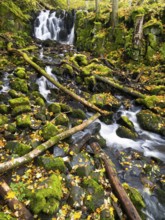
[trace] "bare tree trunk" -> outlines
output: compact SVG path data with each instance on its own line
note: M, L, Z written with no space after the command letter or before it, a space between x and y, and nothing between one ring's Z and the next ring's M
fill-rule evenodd
M144 15L140 16L137 16L136 18L134 30L134 36L133 43L134 41L134 46L139 47L140 47L143 34L143 27Z
M112 11L111 22L112 28L115 28L118 22L118 0L112 0Z
M10 53L11 52L21 55L25 60L26 61L41 74L44 76L57 87L67 94L74 98L76 100L80 102L86 106L104 115L109 115L110 113L106 111L101 109L85 100L85 99L79 96L73 92L72 92L64 86L58 82L52 77L43 69L38 65L30 59L26 53L16 49L12 48L12 43L8 43L7 49Z
M67 7L69 10L70 6L70 0L67 0Z
M0 177L0 196L2 196L2 197L7 203L7 204L11 210L15 213L16 213L16 218L17 216L19 220L32 220L33 218L32 214L29 211L16 197L6 182Z
M115 171L114 165L107 155L102 151L98 143L94 142L93 141L90 145L94 152L96 156L100 157L103 160L108 177L110 183L115 193L127 215L129 220L141 220L141 218L138 213L132 202L129 198L126 192L122 186L117 176L116 169Z
M46 150L55 144L64 139L85 128L100 116L100 113L97 113L91 117L87 120L85 121L81 124L63 132L55 136L54 136L47 141L43 143L30 152L25 155L0 164L0 173L2 173L19 166L24 164L32 160Z
M100 0L95 0L95 10L97 14L99 10L99 2L98 1Z

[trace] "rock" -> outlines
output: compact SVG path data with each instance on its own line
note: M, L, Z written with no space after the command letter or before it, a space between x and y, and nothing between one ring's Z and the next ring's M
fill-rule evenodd
M53 214L54 213L58 210L60 202L61 199L63 194L62 191L62 184L60 178L61 177L54 174L48 178L48 179L41 183L37 190L34 191L36 192L28 193L27 196L29 197L30 201L30 207L34 214L45 213L49 215Z
M111 69L107 68L109 67L103 66L102 64L98 64L94 62L92 63L91 63L88 65L82 68L82 74L86 76L92 74L96 74L101 76L105 76L110 74L111 73Z
M7 128L7 132L8 131L11 133L15 133L17 129L16 127L16 123L15 122L13 123L8 124Z
M55 146L53 150L53 153L54 157L64 157L65 155L65 153L63 149L57 146Z
M8 117L4 115L0 114L0 126L6 124L8 121Z
M59 103L53 103L49 105L48 108L49 111L55 113L60 113L61 111L61 107Z
M72 118L85 119L86 119L86 114L80 109L73 109L71 113L70 114Z
M73 66L71 66L67 64L63 64L61 67L63 68L63 73L69 74L71 77L74 73L74 71L72 67Z
M60 132L59 131L57 127L56 125L55 127L55 125L51 123L47 123L44 127L43 125L42 131L42 135L45 140L47 140L56 135Z
M134 127L134 123L133 125L132 120L131 122L127 116L121 116L117 122L121 125L126 127L133 131L135 131Z
M9 110L9 107L8 106L4 104L0 104L0 113L5 114L7 114Z
M13 78L15 79L10 80L10 84L11 88L17 91L24 92L22 93L27 93L28 91L28 85L26 81L27 80L17 78Z
M8 91L10 92L8 92L11 97L14 98L24 97L25 95L20 92L15 91L17 90L12 89L10 90Z
M116 131L116 133L119 137L124 138L128 138L134 140L136 140L138 137L138 135L134 132L128 128L124 126L119 126Z
M83 196L85 192L83 188L79 186L71 186L70 191L70 195L68 201L68 202L72 207L77 208L82 206L83 204Z
M35 100L36 105L43 106L45 106L45 102L43 98L39 97L38 96Z
M15 116L19 114L24 113L31 111L31 109L30 105L21 105L14 107L14 109L12 111L12 115Z
M26 75L25 70L25 68L23 67L17 67L15 71L14 70L14 75L20 78L20 79L24 79Z
M137 118L140 125L143 129L153 132L158 133L164 136L165 136L165 118L164 118L159 115L155 114L152 112L148 110L143 110L141 111L137 114Z
M153 109L157 107L164 108L165 108L165 96L163 95L159 95L155 96L157 95L153 95L151 96L147 96L143 99L140 98L135 101L137 102L144 105L148 108Z
M65 172L66 170L66 169L63 159L60 157L56 157L56 158L49 156L40 156L38 160L40 165L42 165L47 171L52 170L59 170L61 172Z
M57 118L56 116L55 124L58 125L68 125L69 121L69 120L68 116L64 113L59 113L61 114L58 114Z
M98 209L103 203L104 205L104 198L105 198L104 194L104 190L102 186L98 182L94 180L89 178L85 178L83 181L82 186L83 184L83 188L85 188L86 192L85 200L84 202L87 207L90 211L95 211L97 207Z
M18 156L22 156L29 152L30 152L31 148L31 146L26 144L20 143L16 141L9 141L8 143L7 141L6 148L7 149L9 149L12 154L17 154Z
M22 115L18 115L16 118L16 122L17 126L23 128L30 127L32 123L31 120L31 116L27 114L20 114Z
M17 98L11 99L9 101L10 106L13 108L20 105L29 105L30 103L29 98L27 97L21 97Z
M74 58L73 56L72 61L77 62L75 63L79 66L86 66L88 63L87 57L83 54L74 54Z

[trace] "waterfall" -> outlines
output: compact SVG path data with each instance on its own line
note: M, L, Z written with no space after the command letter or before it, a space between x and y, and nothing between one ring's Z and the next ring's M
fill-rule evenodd
M68 12L67 12L63 10L54 11L44 10L45 11L41 11L39 15L36 19L34 23L34 33L35 37L41 40L46 40L48 39L55 40L61 43L66 44L73 44L74 40L74 25L75 15L74 11Z

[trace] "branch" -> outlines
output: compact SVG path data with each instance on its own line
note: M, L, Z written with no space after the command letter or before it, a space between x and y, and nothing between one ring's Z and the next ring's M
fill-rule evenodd
M30 59L26 53L16 49L12 48L12 43L8 43L7 48L8 51L11 52L21 55L25 60L26 61L35 69L41 74L44 76L52 83L57 87L67 94L74 98L76 100L80 102L86 106L104 115L109 115L110 113L106 111L101 109L85 100L86 99L82 98L73 92L72 92L64 86L58 82L52 77L43 69L38 65Z
M115 171L114 165L110 159L101 149L98 143L94 142L93 141L90 145L96 155L100 157L103 160L104 164L107 174L109 181L116 195L121 203L121 204L127 215L130 220L141 220L141 218L138 213L132 202L129 198L126 192L122 186L117 176L116 169Z
M91 117L87 120L85 121L81 124L65 131L55 136L54 136L47 141L36 147L35 149L21 157L16 158L6 162L0 164L0 173L2 173L19 166L24 164L32 160L43 152L49 148L54 145L61 140L62 140L85 128L100 116L100 113L97 113Z

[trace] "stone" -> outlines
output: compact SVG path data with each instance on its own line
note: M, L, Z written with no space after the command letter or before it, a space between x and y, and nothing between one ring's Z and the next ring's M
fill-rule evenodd
M11 88L15 90L20 92L27 93L28 91L28 85L26 81L26 80L18 78L15 78L11 80L10 83Z
M16 141L9 141L8 143L7 141L6 147L5 145L6 149L9 149L12 154L17 154L18 156L22 156L31 151L31 146L26 144L20 143Z
M138 137L138 135L136 134L137 133L124 126L119 126L116 131L116 133L119 137L124 138L133 139L131 140L136 140Z
M0 113L5 114L7 114L9 110L9 107L5 104L0 104Z
M58 114L57 118L56 116L55 124L58 125L68 125L69 121L69 120L68 116L64 113L59 113L61 114Z
M42 135L45 140L47 140L56 135L60 132L59 131L57 127L56 125L55 127L55 125L51 123L47 123L44 127L43 125L42 131Z
M68 203L75 208L81 207L83 204L83 196L85 192L83 188L79 186L71 186L70 190L70 194L69 198Z
M9 101L10 106L13 108L20 105L29 105L30 103L29 98L27 97L21 97L17 98L11 99Z
M18 115L16 118L16 122L17 126L23 128L30 127L32 123L31 120L31 116L27 114L20 114L22 115Z
M55 113L60 113L61 111L61 107L59 103L53 103L49 105L48 108L49 111Z
M0 126L6 124L8 121L8 117L4 115L0 114Z

